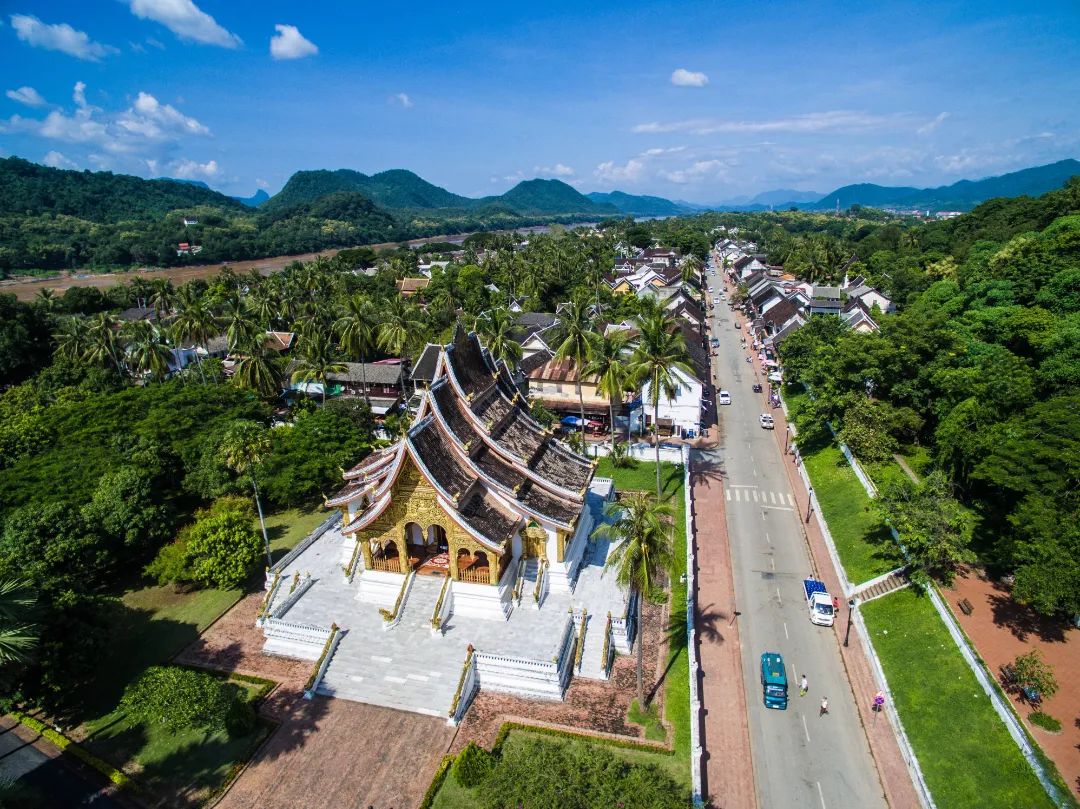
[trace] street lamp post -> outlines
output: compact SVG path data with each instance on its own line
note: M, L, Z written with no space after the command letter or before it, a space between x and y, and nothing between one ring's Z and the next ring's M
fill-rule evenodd
M844 643L844 647L848 647L851 627L852 623L852 615L857 603L854 597L848 600L848 608L849 608L847 625L845 633Z
M784 452L786 456L789 448L791 433L791 425L787 423L785 433L785 443Z
M808 490L808 505L805 520L806 523L809 523L812 509L813 489L811 485Z

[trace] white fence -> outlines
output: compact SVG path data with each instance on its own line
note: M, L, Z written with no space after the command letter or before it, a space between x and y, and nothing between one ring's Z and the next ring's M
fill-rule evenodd
M627 448L629 457L635 460L653 462L656 458L656 451L653 445L645 442L631 443ZM683 463L683 446L666 446L662 444L660 448L660 462ZM606 457L610 455L611 447L610 442L590 442L586 448L586 454L590 457Z
M702 768L703 752L700 735L702 719L702 705L698 686L700 666L696 645L697 634L696 625L696 559L694 539L694 526L690 476L690 457L688 448L683 446L682 459L684 467L684 507L687 559L687 592L686 599L687 643L689 666L690 708L692 798L694 807L703 806Z

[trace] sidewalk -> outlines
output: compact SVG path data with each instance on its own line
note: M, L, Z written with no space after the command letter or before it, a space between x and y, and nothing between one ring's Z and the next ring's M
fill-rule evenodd
M843 604L837 614L834 630L859 713L888 803L892 807L919 807L920 803L891 724L873 722L872 702L878 688L862 644L853 636L848 647L842 645L849 618L847 606ZM792 455L783 454L788 429L783 409L768 406L767 384L761 396L763 404L762 411L771 413L775 421L774 437L779 447L811 556L818 577L824 581L829 593L843 593L840 578L832 563L823 535L814 516L807 523L808 495ZM764 383L766 374L754 350L748 344L747 353L751 358L756 380Z
M755 809L756 796L741 659L739 632L734 613L734 590L721 471L699 460L691 460L691 472L695 543L698 562L697 623L701 676L700 691L704 712L704 724L701 743L706 752L703 793L716 809Z

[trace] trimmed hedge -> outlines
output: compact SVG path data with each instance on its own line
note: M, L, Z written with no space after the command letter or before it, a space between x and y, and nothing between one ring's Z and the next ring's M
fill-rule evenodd
M437 768L434 776L418 808L419 809L431 809L436 796L441 788L449 771L451 766L455 762L455 757L451 755L447 755L442 758Z
M18 711L12 711L10 715L20 723L39 734L59 749L74 756L104 775L113 783L124 788L137 792L141 790L140 786L128 776L121 771L81 747L72 740L36 719Z

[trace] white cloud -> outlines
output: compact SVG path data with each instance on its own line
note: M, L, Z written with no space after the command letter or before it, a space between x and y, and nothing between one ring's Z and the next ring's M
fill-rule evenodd
M42 137L74 143L94 143L104 145L108 140L107 129L104 124L92 119L90 114L81 110L71 116L65 115L62 111L54 110L48 114L43 121L27 121L30 130L35 128Z
M557 163L553 166L534 166L534 172L538 175L549 175L557 177L570 177L574 176L575 172L573 168L561 163Z
M291 60L317 54L319 50L317 46L302 35L296 26L283 24L276 24L275 29L278 33L270 39L270 50L272 57L276 60Z
M398 104L404 108L408 109L413 107L414 103L408 94L401 92L391 97L391 102Z
M219 175L220 169L216 161L212 160L201 164L194 160L182 159L173 164L170 170L172 176L181 179L212 179Z
M48 24L31 15L15 14L9 17L19 39L35 47L62 52L80 59L91 61L97 61L106 56L118 52L115 48L91 40L85 32L78 31L66 23Z
M7 90L6 95L8 98L30 107L39 107L46 106L47 102L38 92L34 87L24 86L14 90Z
M78 107L82 108L86 108L87 104L85 96L86 85L83 81L77 81L73 89L73 100Z
M638 133L659 133L686 132L697 135L704 135L720 133L757 133L768 132L813 133L828 131L862 131L892 127L901 122L902 116L894 115L878 115L861 112L839 110L811 113L764 121L731 121L703 118L672 122L650 122L634 126L632 131Z
M53 150L48 152L42 159L41 162L44 165L55 168L68 169L75 169L79 168L77 164L58 151Z
M704 180L713 180L726 179L728 162L718 159L696 161L689 168L670 171L662 171L659 176L673 183L680 184L691 184L700 182Z
M645 166L644 162L638 159L629 159L625 165L619 165L612 161L607 161L599 164L594 172L598 180L602 182L636 182L643 174Z
M917 134L922 135L930 134L940 127L945 120L950 117L950 113L946 112L940 112L935 118L921 126L916 130Z
M671 75L670 80L673 85L689 87L703 87L708 84L709 80L707 75L702 72L697 72L679 68L674 71Z
M686 150L686 146L675 146L677 147L660 148L656 147L645 150L642 154L644 156L652 157L681 152Z
M153 96L144 92L140 92L134 104L118 118L117 122L119 126L128 132L138 134L151 139L160 139L169 135L185 134L190 135L209 135L209 129L194 118L183 114L169 104L162 104Z
M133 14L142 19L147 19L160 23L170 30L180 39L228 48L237 48L243 40L217 23L214 18L201 10L190 0L130 0L130 8Z

